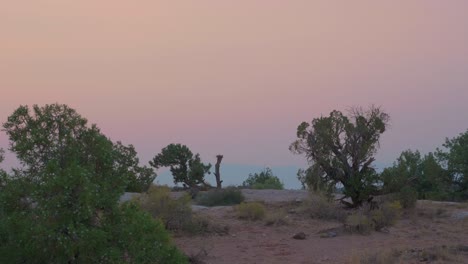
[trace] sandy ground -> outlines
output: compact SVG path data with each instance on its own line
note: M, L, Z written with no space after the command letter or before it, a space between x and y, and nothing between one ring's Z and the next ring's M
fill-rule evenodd
M248 221L238 219L232 206L206 208L198 206L193 207L198 214L207 217L212 223L229 227L229 234L225 235L214 234L194 236L176 236L174 239L179 248L189 255L198 255L202 263L291 263L356 263L356 259L363 254L387 251L391 249L411 250L411 252L436 246L454 246L461 245L468 246L468 208L459 208L457 204L443 203L434 203L427 201L418 201L418 209L421 213L406 215L394 226L383 232L374 232L369 235L350 234L342 231L337 231L337 237L321 238L324 230L339 230L344 225L338 222L313 219L308 216L297 213L302 200L307 199L308 193L304 191L242 190L248 201L265 201L268 213L285 212L290 224L281 226L266 226L264 221ZM443 263L468 263L467 254ZM307 235L305 240L296 240L291 237L298 232L303 232ZM420 263L420 259L416 258L403 263ZM435 205L440 215L435 216ZM424 215L427 210L429 215Z

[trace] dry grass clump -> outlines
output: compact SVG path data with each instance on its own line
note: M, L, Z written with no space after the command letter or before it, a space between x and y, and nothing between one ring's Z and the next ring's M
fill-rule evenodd
M370 234L372 230L379 231L386 227L392 226L397 222L401 215L402 207L400 203L398 201L390 203L384 203L379 209L370 211L358 211L351 215L347 217L345 224L345 229L350 232L354 233L355 232L361 234Z
M263 204L256 202L251 202L249 203L242 203L236 206L235 209L237 213L237 216L241 219L251 220L253 221L260 220L264 218L266 214L266 210Z
M150 213L155 218L160 219L168 230L175 231L180 231L191 234L199 234L208 232L212 226L208 220L208 219L195 215L192 211L191 206L191 197L187 194L177 199L172 198L170 195L170 188L165 186L157 186L153 185L148 189L147 193L135 199L142 209Z
M287 214L283 211L275 211L275 212L267 214L266 218L265 219L265 225L270 226L280 226L289 225L290 223L290 219L289 219Z
M347 214L344 209L339 206L326 197L322 195L311 195L309 199L304 202L300 209L304 213L308 215L313 218L320 219L329 220L333 220L343 222L346 220Z

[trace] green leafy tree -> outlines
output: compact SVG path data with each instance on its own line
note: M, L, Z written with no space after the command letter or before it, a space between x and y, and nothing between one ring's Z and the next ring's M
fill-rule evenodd
M381 172L381 177L383 184L383 188L385 193L394 193L398 192L405 186L409 186L413 187L416 185L416 181L421 178L422 174L422 165L423 161L421 155L419 151L406 150L401 153L397 160L392 167L386 168Z
M139 158L137 157L137 153L133 145L124 146L119 140L114 146L114 150L116 153L116 167L122 174L126 174L127 184L126 192L143 192L147 191L150 186L153 182L157 175L155 173L153 169L146 166L139 166Z
M157 154L150 163L150 165L157 169L163 167L169 167L174 179L174 183L182 183L190 187L195 187L196 185L204 183L204 178L205 174L210 173L211 164L207 164L202 163L199 154L194 155L187 146L179 144L171 144L162 149L161 153Z
M450 186L450 177L445 169L444 170L435 157L433 153L429 153L423 157L421 155L419 151L406 150L402 152L400 156L391 168L385 168L381 174L381 178L383 185L383 191L386 193L401 193L404 191L404 197L411 197L413 192L414 200L417 198L421 199L444 200L448 199Z
M325 194L330 195L336 190L335 186L336 182L327 180L327 176L325 172L321 168L321 167L315 164L306 169L299 169L297 173L297 178L301 183L304 189L308 189L317 192L321 192Z
M168 235L160 223L130 204L119 205L118 200L125 190L132 167L122 161L121 152L115 150L115 145L94 125L88 126L87 121L74 110L65 105L54 104L41 107L34 105L32 113L27 106L21 106L11 115L3 126L10 139L10 149L16 154L22 165L22 169L17 169L12 177L8 177L0 193L0 262L7 263L184 263L184 258L169 242Z
M444 149L438 149L436 154L439 159L440 160L452 179L453 199L461 199L465 200L468 199L468 130L464 133L462 133L458 136L451 139L447 138L445 143L443 145Z
M249 177L243 182L243 186L255 189L280 189L278 190L284 189L284 185L277 176L275 176L270 168L265 168L264 170L259 173L249 174Z
M378 107L372 107L367 110L355 108L350 111L350 115L346 116L340 111L332 111L328 117L313 118L311 124L304 122L300 124L297 130L297 140L291 144L290 149L293 153L305 155L312 166L319 166L324 173L322 180L327 185L341 183L344 188L344 196L341 201L348 206L355 207L360 205L377 191L375 184L377 180L377 174L372 164L375 160L374 156L377 151L381 134L385 132L389 121L389 116ZM344 200L351 197L351 203Z

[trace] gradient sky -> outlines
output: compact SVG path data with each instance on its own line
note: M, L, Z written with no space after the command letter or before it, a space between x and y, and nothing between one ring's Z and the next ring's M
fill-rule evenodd
M143 161L147 161L169 143L180 142L201 153L203 159L214 163L216 154L224 153L225 163L264 166L306 166L304 158L292 155L287 146L294 140L297 125L302 121L309 121L334 109L344 110L352 106L380 105L392 116L391 127L383 136L377 162L390 164L401 151L410 148L425 152L433 150L443 142L445 137L454 137L468 128L468 1L461 0L441 1L374 1L278 1L242 1L70 0L24 0L2 2L0 12L0 116L1 123L20 104L66 103L97 125L112 139L134 144ZM3 131L0 135L0 147L7 148L8 142ZM13 164L10 156L4 165Z

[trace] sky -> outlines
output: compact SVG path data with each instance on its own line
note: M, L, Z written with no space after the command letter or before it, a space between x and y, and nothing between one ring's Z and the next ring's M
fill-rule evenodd
M111 138L135 146L143 162L147 162L165 146L171 143L187 144L194 152L199 152L204 160L214 163L216 154L224 154L224 164L245 167L297 168L306 166L305 158L289 153L288 146L295 138L296 127L301 123L329 113L334 109L345 111L353 106L380 105L391 117L391 127L382 137L376 164L391 164L403 150L411 148L425 153L439 147L447 137L453 137L468 129L468 15L468 1L404 0L387 1L279 0L224 1L220 0L193 1L121 0L24 0L2 2L0 10L0 123L20 105L63 103L74 108ZM0 147L8 148L8 141L4 132L0 132ZM14 157L9 153L3 167L15 165ZM295 186L295 174L281 177Z

